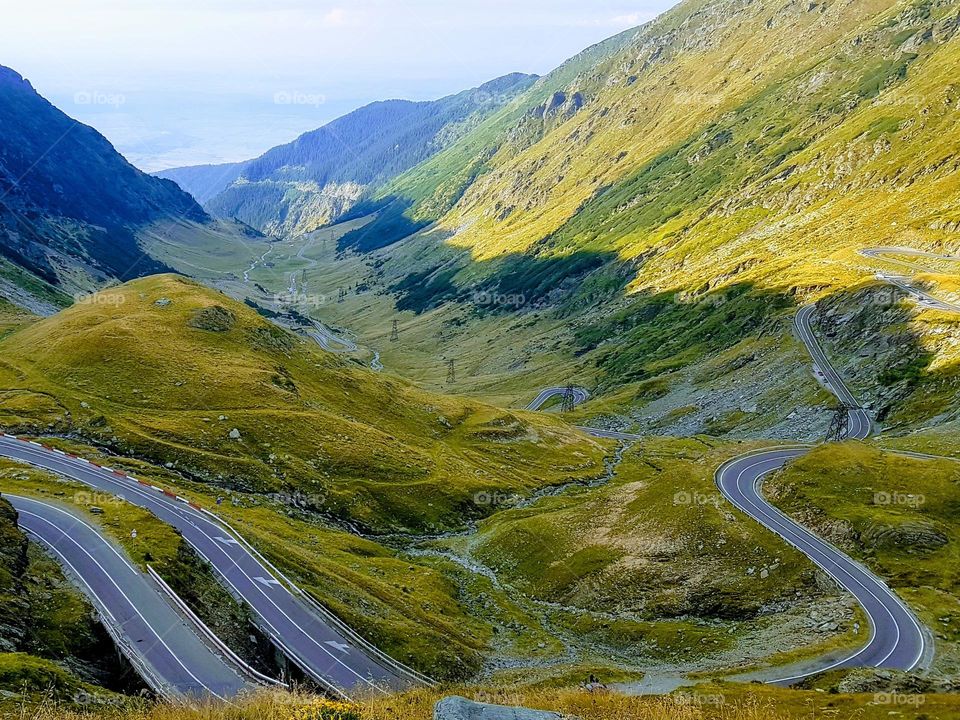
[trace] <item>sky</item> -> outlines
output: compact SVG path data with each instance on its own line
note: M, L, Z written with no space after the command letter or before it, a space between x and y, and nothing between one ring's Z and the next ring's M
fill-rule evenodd
M1 62L27 77L39 92L69 115L97 128L133 163L148 171L185 165L245 160L371 101L392 98L431 99L472 87L513 71L544 74L589 45L651 19L674 4L676 0L315 0L35 0L5 4L0 31Z

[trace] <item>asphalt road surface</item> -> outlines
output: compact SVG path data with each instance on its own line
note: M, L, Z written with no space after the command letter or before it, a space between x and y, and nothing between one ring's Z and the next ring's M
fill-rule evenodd
M868 643L855 653L838 659L825 659L804 672L777 679L772 682L787 684L832 668L867 666L905 670L911 670L921 663L927 650L924 630L910 609L879 578L767 502L761 492L763 479L770 473L809 451L809 447L781 447L752 453L729 461L717 470L716 479L719 489L731 503L805 554L856 598L869 618L871 633ZM826 356L810 325L815 306L809 305L800 309L794 321L797 333L807 348L822 380L839 399L850 406L846 439L865 439L872 433L872 421L866 410L862 409Z
M534 411L538 410L550 399L557 396L562 396L567 392L567 387L550 387L542 390L532 402L528 405L526 409ZM590 395L585 389L578 387L572 388L574 405L578 405L586 401Z
M915 271L923 272L927 270L921 265L902 259L886 257L893 254L902 255L915 258L941 260L960 261L960 256L947 255L901 247L875 247L859 251L862 256L880 261L899 265ZM935 309L954 312L960 312L960 305L939 299L921 289L914 287L909 276L890 275L885 273L878 273L876 277L880 280L896 287L910 295L924 308Z
M350 353L358 351L358 346L350 339L337 335L324 325L317 321L313 321L314 330L306 332L308 335L315 340L320 347L329 352L340 353Z
M868 666L872 667L911 670L921 662L925 653L925 636L920 624L904 603L878 578L865 568L784 514L765 500L761 493L762 481L766 475L784 466L787 462L808 452L808 447L781 448L756 452L732 460L717 469L716 479L719 489L732 504L805 554L856 598L868 616L871 629L870 639L860 650L845 657L824 659L804 671L771 681L780 684L790 684L808 676L834 668Z
M213 697L225 700L253 687L201 640L189 625L168 603L147 577L133 566L121 551L102 535L100 531L66 509L29 498L3 494L17 511L19 526L37 540L57 559L97 609L103 622L124 653L155 692L169 699Z
M770 473L784 466L787 462L808 452L809 446L773 448L733 459L718 469L716 479L720 491L732 504L805 554L856 598L867 614L870 624L870 639L859 651L843 657L829 657L810 664L802 671L770 682L789 684L832 668L862 666L910 670L922 662L927 649L924 631L913 613L879 578L767 502L761 494L762 480ZM795 319L796 331L810 353L820 378L839 400L849 406L846 439L865 440L872 433L873 423L869 413L861 407L825 354L809 323L815 307L811 305L800 309ZM546 388L527 408L535 411L551 397L565 392L565 388ZM640 437L627 433L581 428L597 436L631 440Z
M813 359L815 367L833 394L844 403L851 407L848 413L848 422L847 439L865 440L872 432L872 420L867 411L860 407L859 403L849 390L824 353L810 325L810 320L815 308L812 304L800 308L795 318L795 326L798 334Z
M178 529L186 540L217 572L229 590L250 607L259 626L285 654L309 676L333 693L348 698L356 694L384 693L408 687L426 679L402 667L377 651L334 617L311 603L255 553L239 536L229 530L216 518L179 498L114 471L39 445L4 435L0 437L0 455L19 460L81 482L149 510L162 521Z

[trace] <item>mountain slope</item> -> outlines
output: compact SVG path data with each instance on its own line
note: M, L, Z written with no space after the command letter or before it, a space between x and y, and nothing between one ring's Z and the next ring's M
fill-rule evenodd
M378 528L456 526L484 509L476 494L493 486L512 491L565 481L570 475L602 473L602 446L553 419L515 414L478 403L426 393L411 385L356 367L320 350L314 343L273 325L247 306L178 276L160 275L105 290L90 303L78 304L0 340L0 386L11 391L0 396L0 423L7 427L42 428L51 422L69 432L164 463L172 460L181 471L226 488L259 492L301 492L345 520ZM585 465L578 471L556 465L552 450L580 448Z
M396 180L381 193L414 205L408 216L423 221L443 219L443 226L458 230L457 245L473 249L476 257L489 258L509 252L525 252L561 228L586 205L652 163L679 143L693 143L726 113L778 94L782 102L806 95L782 97L796 75L816 74L819 64L834 59L847 63L845 77L820 78L808 92L821 102L856 88L855 74L868 75L897 48L878 48L873 42L850 46L855 29L868 29L892 1L818 3L802 9L799 4L743 3L734 0L706 1L684 3L647 26L626 35L617 51L595 58L575 58L538 82L513 110L514 124L490 133L479 155L483 158L483 173L467 173L465 163L478 161L465 147L477 141L473 136ZM446 179L465 173L474 178L447 198L448 187L429 182L441 168ZM663 178L662 187L645 187L646 195L669 190L672 178ZM891 39L910 22L907 18L885 34ZM555 118L551 124L541 122L544 115Z
M508 103L536 79L516 72L462 93L427 102L392 100L370 104L243 164L172 169L158 175L181 182L217 216L234 217L265 232L279 233L308 231L342 217L363 197L368 188L378 186L443 149L491 113Z
M162 265L145 254L138 245L138 230L165 219L203 223L208 217L194 200L171 182L146 175L132 166L96 131L68 117L37 94L31 85L13 70L0 66L0 253L7 271L0 272L0 292L17 285L22 291L27 283L17 283L9 264L27 270L54 296L58 287L69 291L108 278L129 278L163 269Z
M585 63L576 59L540 80L518 101L444 151L380 189L374 222L342 237L340 247L370 250L404 239L369 261L376 269L357 279L398 292L397 309L423 312L449 304L488 313L470 298L523 297L522 307L500 306L495 312L545 312L545 321L563 322L564 373L589 377L602 391L660 376L666 386L679 382L676 372L741 343L744 357L755 355L746 338L773 332L789 336L789 318L799 302L831 292L845 294L877 271L853 251L877 244L956 249L960 244L956 171L960 148L960 119L956 81L960 60L957 4L929 0L799 3L702 0L684 3L647 26L620 37L618 46ZM486 363L516 363L516 337L507 345L490 338L499 352ZM687 430L707 430L713 412L703 411ZM948 366L949 348L942 344L932 368ZM434 222L431 232L410 236L410 232Z

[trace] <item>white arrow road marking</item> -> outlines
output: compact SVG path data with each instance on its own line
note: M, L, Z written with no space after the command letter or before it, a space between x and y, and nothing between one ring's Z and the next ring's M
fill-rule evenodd
M218 536L214 538L217 542L219 542L225 545L239 545L239 542L235 539L231 537L222 537Z
M273 578L272 577L268 578L260 576L257 576L252 579L266 586L276 585L280 585L280 582Z
M350 646L347 644L330 640L332 641L325 641L324 644L331 646L339 650L344 653L349 652Z

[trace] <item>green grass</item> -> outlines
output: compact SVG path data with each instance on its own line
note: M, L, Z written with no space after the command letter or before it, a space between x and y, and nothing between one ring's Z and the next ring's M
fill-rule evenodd
M18 707L54 703L67 709L82 709L86 698L101 698L104 705L125 704L129 701L122 695L82 681L61 666L51 661L23 653L0 653L0 688L9 695L0 698L0 710L7 717L14 717Z
M439 529L458 526L483 510L472 501L477 492L494 489L517 493L601 473L604 446L547 417L511 413L478 403L428 394L402 381L354 367L267 322L249 308L185 280L164 275L108 290L114 302L77 306L5 338L0 366L0 388L10 388L0 408L0 424L44 429L50 425L83 435L118 452L172 465L194 478L236 491L303 493L317 510L376 529ZM198 318L218 307L231 319L220 332Z
M35 315L18 307L11 304L2 298L0 298L0 339L14 331L31 323L39 319Z
M824 446L795 461L769 482L772 496L780 507L821 533L875 571L907 601L936 636L935 670L952 674L960 670L960 555L960 526L957 522L957 509L960 504L960 464L944 460L918 460L888 453L857 443Z
M792 659L828 648L854 646L861 640L850 632L853 614L832 639L787 632L788 618L812 598L821 598L813 565L760 526L730 509L714 487L713 470L728 456L749 447L691 439L650 438L626 454L613 480L595 489L573 488L558 496L543 498L532 506L504 510L481 522L475 535L432 541L422 547L444 550L495 572L502 590L522 606L538 608L557 637L576 638L576 645L619 661L622 668L672 665L688 662L711 672L731 671L740 664L764 662L772 652L793 652ZM770 637L768 647L743 646L738 639L746 633Z
M731 452L731 445L716 446L696 440L650 439L628 453L614 480L597 490L572 492L540 501L535 507L503 511L481 523L479 535L468 542L471 554L498 570L504 580L535 599L572 604L590 610L616 612L629 608L648 608L648 617L696 614L702 617L749 618L766 605L806 587L811 578L804 558L752 524L732 514L713 484L713 471ZM779 565L778 576L765 583L746 575L745 568ZM460 540L444 541L456 548Z

